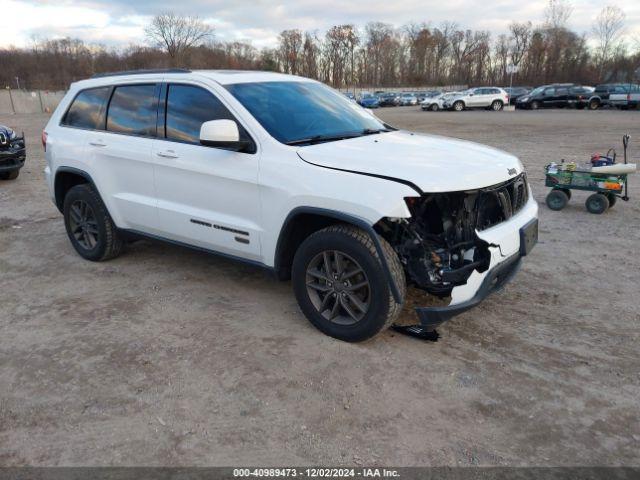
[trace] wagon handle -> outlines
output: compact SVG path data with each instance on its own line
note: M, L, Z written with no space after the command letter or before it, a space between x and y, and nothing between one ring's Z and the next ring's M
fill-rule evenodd
M624 134L623 137L624 160L624 163L627 164L627 150L630 137L629 134ZM629 197L628 196L628 175L625 179L625 190L624 197L622 197L623 200L628 201Z
M623 139L624 159L624 163L627 164L627 152L628 144L630 137L628 134L624 134L626 135L623 135Z

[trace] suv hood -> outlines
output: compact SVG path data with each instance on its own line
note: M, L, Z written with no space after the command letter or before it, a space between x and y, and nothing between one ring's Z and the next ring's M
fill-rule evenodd
M424 192L431 193L470 190L491 186L508 180L523 171L522 165L516 157L496 149L475 143L438 136L398 131L384 133L302 147L298 148L298 155L306 162L317 166L397 179L412 183Z

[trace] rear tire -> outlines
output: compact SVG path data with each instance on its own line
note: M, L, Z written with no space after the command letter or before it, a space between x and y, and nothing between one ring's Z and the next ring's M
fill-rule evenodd
M12 170L14 171L6 172L0 174L0 179L5 180L15 180L19 175L19 170Z
M595 214L601 214L605 212L609 207L609 201L608 197L603 194L599 193L595 193L588 197L585 203L586 208L590 213Z
M499 111L503 109L503 102L499 100L494 100L496 101L493 101L490 108L494 111Z
M597 110L600 106L600 102L596 100L591 100L588 106L589 110Z
M395 302L372 240L367 232L349 225L334 225L316 232L303 241L294 257L292 269L293 289L301 310L313 325L325 334L344 341L355 342L369 339L390 326L401 312L402 305ZM401 263L392 248L384 239L380 238L386 260L391 272L393 280L398 287L403 303L406 292L406 283Z
M607 197L609 201L609 207L607 208L611 208L616 204L617 198L617 196L612 193L608 193L607 196Z
M562 190L558 189L554 189L550 191L546 198L546 203L548 207L552 210L557 211L562 210L567 204L569 200L569 196Z
M121 253L123 242L103 202L97 192L89 184L81 184L73 187L68 191L64 199L63 211L65 226L71 243L80 256L91 261L104 261L116 257Z

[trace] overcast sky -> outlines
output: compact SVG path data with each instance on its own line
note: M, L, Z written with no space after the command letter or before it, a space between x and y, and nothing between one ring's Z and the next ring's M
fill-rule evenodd
M119 47L144 42L144 26L154 14L170 11L183 14L195 14L214 26L217 40L249 40L255 47L274 46L280 31L291 28L323 31L334 24L354 23L360 27L370 20L379 20L399 26L412 22L427 22L435 26L444 21L454 21L464 28L489 30L495 33L505 32L510 21L531 21L535 24L542 22L546 0L491 0L487 1L469 0L428 1L412 0L281 0L277 1L257 0L116 0L61 0L47 1L19 0L0 0L0 11L3 17L0 39L0 46L28 46L34 37L44 38L75 37L89 42ZM640 0L574 0L570 27L578 32L587 32L600 10L607 5L617 5L626 12L626 35L629 45L637 47L640 43Z

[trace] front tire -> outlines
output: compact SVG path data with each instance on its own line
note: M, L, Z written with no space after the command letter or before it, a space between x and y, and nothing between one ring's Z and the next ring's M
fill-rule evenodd
M64 199L63 211L66 230L71 243L80 256L91 261L104 261L118 256L122 249L123 243L116 227L98 193L89 184L81 184L73 187L69 190Z
M533 101L530 106L531 110L538 110L540 107L540 103L537 101Z
M464 103L461 101L456 101L453 105L453 110L459 112L463 111L465 107Z
M292 280L294 292L301 309L312 324L325 334L344 341L355 342L369 339L390 326L401 312L402 305L395 302L372 240L367 232L349 225L334 225L321 230L309 236L299 247L294 257L292 269ZM384 239L380 238L386 260L403 301L406 291L404 272L397 256L391 247Z
M432 106L431 104L430 110L433 112L437 112L439 110L439 106L437 104L433 104Z

